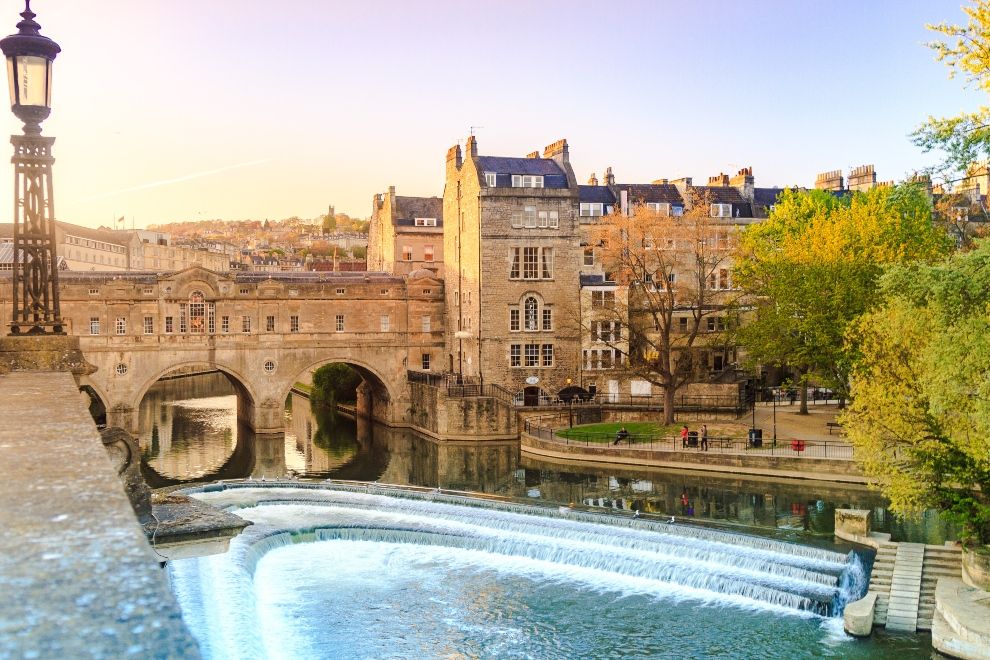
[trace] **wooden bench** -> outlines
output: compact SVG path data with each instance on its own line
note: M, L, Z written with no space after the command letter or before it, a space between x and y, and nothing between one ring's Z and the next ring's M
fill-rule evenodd
M826 422L826 426L828 429L829 435L832 435L833 430L837 430L841 432L842 430L842 426L840 423L832 421L833 422Z

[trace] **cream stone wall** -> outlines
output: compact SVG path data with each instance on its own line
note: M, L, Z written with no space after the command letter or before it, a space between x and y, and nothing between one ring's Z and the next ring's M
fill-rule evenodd
M160 377L183 367L201 366L226 372L239 388L239 416L261 434L284 430L284 402L293 383L324 363L343 362L353 365L371 385L372 413L377 419L390 424L404 424L408 406L407 369L421 370L425 354L433 367L443 356L443 283L431 277L402 278L383 274L346 275L337 273L302 278L274 275L266 279L222 275L197 267L161 275L110 273L63 274L60 284L61 310L69 334L79 336L85 358L99 369L80 383L91 386L108 410L108 423L136 432L140 399ZM10 276L0 280L0 324L10 321ZM206 316L202 332L194 332L191 304L201 292ZM209 328L209 306L215 310L214 326ZM244 333L243 318L249 319L251 329ZM185 330L179 325L185 304ZM338 331L337 316L343 316L343 327ZM268 330L268 317L273 317L273 330ZM150 332L145 331L145 318L150 319ZM429 329L424 328L423 317L429 317ZM389 316L386 329L381 317Z

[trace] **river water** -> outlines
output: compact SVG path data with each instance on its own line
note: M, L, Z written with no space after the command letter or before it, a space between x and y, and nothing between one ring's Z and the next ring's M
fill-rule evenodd
M151 487L219 479L332 478L493 493L547 504L578 504L597 510L638 510L676 517L676 534L727 534L728 546L709 538L687 555L676 540L667 560L659 563L654 553L671 539L664 529L624 541L608 528L581 531L555 519L543 524L498 519L504 514L433 510L434 503L373 504L345 501L328 508L301 504L254 506L236 512L256 522L222 555L170 562L170 575L186 619L207 657L339 657L338 651L352 657L755 657L927 657L932 653L928 635L878 635L860 642L842 634L840 619L790 607L786 612L759 590L793 578L786 562L763 561L758 569L731 557L761 555L745 549L755 534L794 549L812 545L832 562L859 562L832 535L835 508L870 508L880 525L901 538L940 543L946 531L935 516L908 526L896 523L877 494L859 486L655 470L569 467L521 458L517 442L439 443L412 433L312 411L307 398L293 394L284 437L256 436L236 423L236 393L221 373L162 380L151 389L140 407L142 467ZM331 519L334 536L297 543L285 539L322 523ZM251 557L259 539L282 539L263 556Z
M783 536L832 538L835 508L873 509L876 530L893 532L895 539L941 543L949 537L944 524L933 514L918 522L901 522L887 512L884 500L877 493L856 485L665 470L563 466L520 456L517 442L439 443L410 432L326 414L313 414L307 398L293 393L284 437L258 437L236 422L236 393L224 374L213 373L159 381L148 393L140 407L142 468L151 487L218 479L271 479L292 474L304 478L360 480L490 493L534 500L625 510L633 510L707 521L731 528L737 526Z

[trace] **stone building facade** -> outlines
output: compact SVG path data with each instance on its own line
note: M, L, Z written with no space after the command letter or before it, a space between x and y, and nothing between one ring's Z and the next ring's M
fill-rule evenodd
M444 239L447 333L447 369L466 378L501 385L531 404L552 395L580 376L580 340L575 321L577 285L582 259L578 221L578 187L569 160L567 141L561 140L523 158L479 155L476 138L470 136L463 153L459 145L448 150L444 196Z
M396 196L395 186L390 186L387 192L376 194L373 199L372 217L369 228L367 261L369 270L386 272L403 275L418 269L426 269L442 276L443 256L443 199L436 197Z

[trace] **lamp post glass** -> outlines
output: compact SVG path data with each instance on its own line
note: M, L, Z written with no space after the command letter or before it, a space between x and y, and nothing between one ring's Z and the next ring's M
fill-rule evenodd
M25 8L16 26L19 31L0 40L0 47L6 59L12 113L24 123L23 134L10 136L14 148L15 200L14 211L12 280L13 284L13 312L10 327L10 334L63 334L59 302L57 256L55 246L55 221L51 169L54 160L50 154L54 138L41 136L41 124L50 114L52 78L52 62L61 50L58 44L40 33L40 28L30 7L30 0L25 0Z

